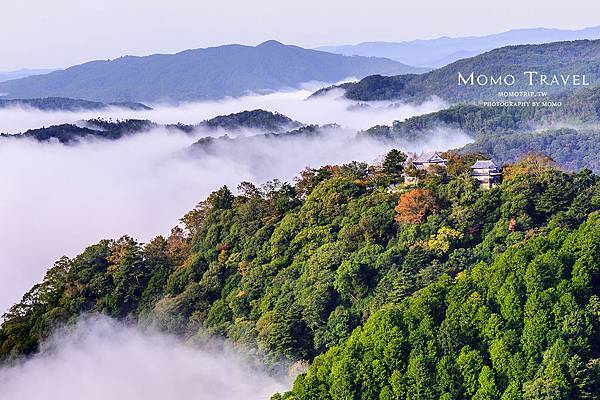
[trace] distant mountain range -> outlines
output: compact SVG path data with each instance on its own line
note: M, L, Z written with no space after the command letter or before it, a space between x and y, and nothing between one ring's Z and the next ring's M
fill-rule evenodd
M107 103L98 102L78 99L74 99L59 97L49 97L47 98L19 99L4 99L0 98L0 108L17 107L27 107L37 109L44 111L68 111L91 110L102 110L111 107L115 107L124 108L132 110L151 110L152 108L140 103L123 102Z
M425 69L414 68L392 60L381 58L339 55L287 45L274 41L267 41L255 47L238 45L229 45L203 49L189 50L174 54L159 54L142 57L128 56L113 60L90 62L47 74L0 83L0 93L4 93L8 98L66 97L106 102L173 102L214 99L230 96L238 96L253 92L265 92L298 87L307 81L335 82L351 77L361 78L373 74L391 75L421 72Z
M29 76L46 74L57 70L55 69L21 69L21 70L5 72L0 72L0 82L3 82L11 80L24 78Z
M511 45L530 44L538 44L562 41L588 39L600 39L600 26L577 30L567 30L538 28L510 30L506 32L484 36L457 37L457 38L444 37L428 40L419 40L400 42L366 42L354 45L323 46L316 49L320 50L345 55L356 55L374 57L384 57L410 65L432 68L439 68L457 60L478 55L492 49Z
M563 91L572 92L583 86L572 86L574 75L580 75L578 84L582 85L581 75L586 75L586 81L590 87L600 84L600 40L582 40L570 42L558 42L546 44L511 46L496 49L474 57L457 61L442 68L419 75L413 74L393 76L372 75L354 83L348 83L320 90L315 95L323 94L334 88L344 89L346 98L361 101L394 100L411 101L422 101L435 95L451 103L469 102L483 100L506 100L498 97L498 91L543 91L549 94L555 94ZM466 78L473 72L475 76L484 75L488 80L488 84L481 85L475 84L459 85L459 72ZM569 84L563 85L561 76L556 78L559 85L541 85L540 74L546 74L548 83L554 74L564 74ZM491 78L505 77L512 74L515 78L515 82L512 86L491 84ZM535 86L529 86L529 79L524 71L536 71ZM529 100L521 98L517 100Z

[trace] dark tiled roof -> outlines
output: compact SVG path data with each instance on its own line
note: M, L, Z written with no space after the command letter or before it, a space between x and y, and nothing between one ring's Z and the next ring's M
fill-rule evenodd
M498 169L498 166L491 160L478 160L470 167L473 169Z
M445 162L446 160L442 158L440 154L436 152L431 152L427 153L424 153L417 157L413 162L414 163L422 163L441 162Z

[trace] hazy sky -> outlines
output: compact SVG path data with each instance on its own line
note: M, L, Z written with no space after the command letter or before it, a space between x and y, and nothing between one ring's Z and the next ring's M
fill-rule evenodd
M455 36L493 33L520 27L580 28L599 24L600 2L592 0L571 0L567 2L550 2L546 0L506 0L494 3L478 0L456 0L452 1L430 0L308 0L296 1L274 0L99 0L93 1L71 0L3 0L0 4L0 72L22 68L67 66L88 60L112 58L126 54L142 55L157 52L174 52L184 49L231 43L257 44L268 39L306 46L378 40L394 41L445 36Z

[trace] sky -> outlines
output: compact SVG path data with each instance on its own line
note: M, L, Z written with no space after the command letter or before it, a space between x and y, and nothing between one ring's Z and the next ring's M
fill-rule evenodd
M490 7L489 3L479 0L457 0L450 2L435 0L313 0L293 1L271 0L169 0L110 0L92 1L70 0L3 0L0 4L0 72L26 68L45 68L64 67L95 59L112 59L126 54L141 55L156 53L171 53L190 48L206 47L230 43L255 45L269 39L307 47L378 40L397 41L440 37L490 34L517 28L541 27L575 29L597 25L600 12L600 2L589 0L572 0L554 5L546 0L505 0Z

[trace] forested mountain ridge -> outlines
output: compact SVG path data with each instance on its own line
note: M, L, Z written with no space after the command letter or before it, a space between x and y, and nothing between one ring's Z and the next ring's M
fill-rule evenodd
M335 82L351 77L361 78L376 73L388 75L424 71L388 59L345 56L281 44L275 41L269 41L256 46L229 45L202 49L189 50L174 54L159 54L142 57L127 56L112 60L94 61L47 74L0 83L0 93L5 93L9 98L54 97L59 96L106 102L175 102L224 98L228 96L239 96L252 92L272 91L290 88L298 88L300 84L310 81Z
M220 129L226 131L252 130L261 132L282 133L302 127L303 124L279 113L262 110L252 110L215 117L196 124L175 124L161 125L148 120L131 119L117 120L99 118L81 121L76 124L64 124L34 129L18 134L0 134L0 137L21 139L30 138L42 142L55 140L66 145L79 143L81 140L93 138L107 140L118 140L125 136L146 132L152 129L163 128L170 130L177 130L190 133L198 129L213 131Z
M202 122L195 126L211 129L237 130L242 129L249 129L260 130L268 132L280 132L300 128L303 124L277 112L273 112L257 109L255 110L238 112L227 115L218 116Z
M0 134L0 138L15 139L33 139L40 142L56 141L62 144L69 145L78 143L83 140L92 138L106 140L118 140L125 136L140 133L159 126L151 121L145 120L130 119L124 120L117 120L91 119L75 124L66 124L56 125L34 129L18 134Z
M438 129L457 129L474 138L474 142L459 151L466 152L480 152L487 153L500 163L513 163L527 153L543 153L553 158L563 167L570 170L589 168L596 172L600 172L600 161L598 157L600 153L600 87L579 90L575 93L565 93L554 96L549 100L561 103L560 107L513 107L470 105L458 105L433 113L412 117L402 121L395 121L390 125L377 125L361 133L362 134L388 141L399 141L417 142L435 134Z
M533 131L540 127L562 124L592 125L600 122L600 87L583 89L575 93L564 93L550 97L549 101L561 103L560 107L529 107L489 106L466 104L456 105L446 109L427 114L411 117L403 121L394 121L390 126L380 125L367 130L366 134L387 138L392 138L396 135L405 137L418 136L436 127L441 126L460 129L475 137L479 135L492 133L501 134L519 132Z
M577 171L587 167L596 173L600 173L600 127L596 126L589 127L585 127L543 129L532 132L519 132L505 135L487 134L478 136L474 142L458 150L462 153L478 152L488 154L500 163L513 163L527 153L548 154L563 168L570 171Z
M366 77L359 81L341 86L345 91L345 97L353 100L366 101L389 100L422 101L435 95L451 103L459 103L483 100L498 100L497 91L517 91L542 90L552 94L568 91L573 91L583 86L539 85L539 78L536 86L528 86L529 82L523 71L536 71L542 74L586 75L586 79L590 86L597 86L600 81L600 40L582 40L569 42L559 42L536 45L521 45L498 48L477 56L460 60L439 69L419 75L412 74L392 76L373 75ZM459 85L458 75L459 71L466 78L472 73L476 76L483 75L488 77L488 85ZM514 85L490 85L489 76L497 77L513 74L516 80ZM331 88L314 93L321 94Z
M411 393L417 398L500 398L481 396L496 382L495 390L516 393L512 398L522 398L522 393L560 393L586 393L599 382L596 366L600 320L598 311L600 178L588 171L572 174L562 172L546 157L529 157L505 169L502 186L482 191L467 172L478 155L449 154L448 173L425 173L417 186L402 184L403 153L391 151L380 166L357 163L303 170L294 185L273 181L259 187L244 181L235 195L224 186L183 217L171 234L142 244L129 237L98 242L73 259L63 258L6 315L0 330L0 359L6 361L34 352L56 326L72 321L81 313L97 312L138 322L151 321L157 327L195 342L216 334L264 355L264 361L274 366L282 359L315 361L308 374L299 378L289 398L354 398L360 390L364 398L402 398L402 393Z
M91 110L102 110L113 107L123 108L133 110L151 110L151 108L141 103L122 102L110 103L105 103L76 99L60 97L35 98L29 99L5 99L0 97L0 108L19 107L25 107L37 109L45 111L68 111Z

